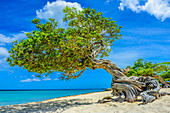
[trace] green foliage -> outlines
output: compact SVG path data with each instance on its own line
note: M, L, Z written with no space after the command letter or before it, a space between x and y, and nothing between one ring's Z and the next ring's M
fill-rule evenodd
M91 68L93 66L89 59L89 55L91 54L93 50L100 46L94 42L103 42L104 48L100 52L98 57L102 57L107 56L111 49L107 49L107 47L113 45L113 40L121 38L120 30L121 26L116 25L114 21L109 18L103 17L101 12L97 12L94 9L86 8L81 11L77 11L76 8L71 8L67 7L63 10L66 16L62 19L67 22L69 26L67 29L59 28L56 21L51 18L46 23L42 23L41 20L37 19L32 20L32 23L36 25L37 30L31 31L33 32L26 33L27 39L19 42L15 41L13 42L13 46L9 52L11 55L7 59L7 60L11 66L17 65L26 69L30 72L35 72L41 75L41 74L46 73L46 75L50 74L50 73L59 71L63 73L62 79L77 78L76 73L86 68L86 67Z
M150 76L155 74L160 76L165 80L170 80L170 62L154 63L145 61L142 59L138 59L131 68L129 72L128 71L127 76Z
M170 81L170 71L168 71L163 74L160 76L166 81Z

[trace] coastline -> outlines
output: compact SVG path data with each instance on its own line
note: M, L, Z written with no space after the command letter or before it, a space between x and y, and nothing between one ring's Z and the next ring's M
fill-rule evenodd
M115 113L113 112L120 113L126 112L131 113L147 113L145 112L154 113L161 113L159 112L166 113L170 113L170 96L163 96L162 98L158 99L157 98L154 102L146 104L147 105L137 105L141 103L140 99L137 101L133 103L123 102L124 103L114 102L110 102L102 104L99 104L98 101L104 97L109 96L111 96L111 91L100 91L102 92L84 93L86 94L75 95L50 99L44 101L36 102L32 102L24 104L10 105L4 106L0 106L0 112L4 113L9 112L13 112L17 113L21 112L38 113L54 113L52 112L59 113L106 113ZM166 92L170 93L170 88L168 89L169 88L165 89L161 89L161 92Z
M54 101L62 99L66 99L72 97L70 98L74 97L73 98L78 96L91 94L103 92L107 92L105 91L101 91L97 92L85 93L82 94L74 95L60 97L49 99L41 101L35 102L30 102L21 104L17 104L11 105L0 106L1 109L1 107L10 106L18 106L22 105L35 104L46 102Z
M33 102L38 102L56 98L69 96L83 94L87 93L100 92L105 90L103 89L51 89L53 90L49 89L49 90L47 89L43 90L45 89L38 90L40 89L32 90L33 89L21 90L16 89L14 90L1 90L0 93L0 106L15 105L21 104L25 104Z

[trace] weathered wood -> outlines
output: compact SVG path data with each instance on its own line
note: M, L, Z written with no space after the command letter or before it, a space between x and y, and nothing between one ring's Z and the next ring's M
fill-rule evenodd
M111 88L112 88L113 92L112 94L120 96L116 99L111 99L109 100L105 99L102 101L99 102L101 103L111 101L117 101L121 102L124 101L133 102L137 100L137 96L141 96L143 104L145 104L153 101L161 96L159 92L160 88L160 86L157 80L158 79L156 79L149 77L142 77L144 76L138 77L128 77L124 74L122 69L118 68L115 64L108 60L99 59L99 60L94 59L93 62L93 63L95 62L96 63L95 68L100 68L104 69L108 72L113 76L112 84Z
M91 62L95 65L94 66L92 69L96 69L99 68L104 69L113 76L111 87L112 89L112 94L118 96L120 96L119 97L115 99L109 98L103 98L105 99L98 101L101 103L103 103L113 101L123 102L124 101L132 102L136 101L138 96L141 96L143 104L145 104L153 101L158 98L162 95L165 95L165 93L161 93L159 92L160 88L160 86L157 80L151 77L143 77L145 76L137 77L133 77L135 76L128 77L126 76L127 72L130 69L122 69L116 66L116 64L115 64L109 60L99 59L100 60L95 59L97 55L101 51L103 46L102 42L101 40L101 45L97 49L93 51L90 57ZM155 77L157 77L156 75Z
M161 83L163 88L170 88L170 84L169 84L165 81L162 79L163 78L158 75L154 74L155 75L151 75L151 77L155 78L160 80Z

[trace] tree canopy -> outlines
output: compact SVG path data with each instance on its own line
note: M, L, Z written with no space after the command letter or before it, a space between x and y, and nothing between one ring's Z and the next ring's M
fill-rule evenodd
M17 65L26 69L30 72L35 72L39 74L38 76L45 73L47 75L53 72L62 72L61 78L64 79L77 78L80 74L84 72L86 68L93 68L93 64L89 58L96 57L104 58L102 57L107 56L111 49L107 48L113 45L113 41L117 39L121 38L120 30L121 26L119 26L110 18L103 17L101 12L96 12L96 10L90 8L86 8L81 11L77 11L76 8L72 8L66 7L63 11L65 14L63 21L68 23L68 27L66 29L58 27L55 19L49 18L49 21L46 21L46 23L42 23L39 19L35 18L32 22L36 25L36 30L26 33L27 39L23 40L23 38L19 43L17 40L13 42L13 46L9 52L11 55L7 59L11 67L12 66ZM102 45L101 49L97 55L91 55L95 50L101 46Z
M127 76L151 76L158 75L163 78L163 79L168 81L169 79L170 81L170 62L155 63L149 62L146 61L142 59L138 59L138 60L134 62L134 64L130 69L130 70L127 74ZM129 67L128 65L127 67Z

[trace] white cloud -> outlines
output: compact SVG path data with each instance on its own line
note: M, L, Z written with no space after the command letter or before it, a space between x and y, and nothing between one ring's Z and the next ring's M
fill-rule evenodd
M44 9L38 10L36 11L37 17L37 18L42 19L48 20L50 18L55 18L56 20L57 22L58 20L58 26L62 27L66 27L67 26L65 22L64 24L62 17L63 18L65 14L63 13L63 9L67 6L71 8L74 7L78 9L76 10L82 10L82 9L81 5L76 2L72 3L73 2L68 2L60 0L58 0L54 2L49 3L51 2L47 2L47 4L42 8Z
M20 82L29 82L38 81L36 82L41 81L45 81L56 80L60 80L57 78L52 79L50 78L45 78L41 79L37 78L33 78L33 79L28 78L24 80L20 80ZM33 74L32 77L34 77Z
M28 78L24 80L19 81L22 82L29 82L38 81L42 81L40 79L34 78L32 79Z
M108 59L112 61L119 67L124 68L128 65L132 65L134 61L138 59L139 58L141 57L139 56L143 56L142 55L141 51L135 51L137 50L132 51L131 48L125 48L127 49L122 48L118 48L122 51L116 52L111 52L108 58Z
M5 43L12 43L13 41L21 39L26 38L25 32L20 32L22 33L14 34L11 36L6 36L2 34L0 34L0 45L5 45Z
M37 78L33 78L32 81L41 81L41 80Z
M7 49L3 47L0 47L0 72L2 69L3 71L6 66L5 64L6 60L6 57L10 55L11 54L9 54Z
M110 2L114 0L106 0L105 4L109 3Z
M169 0L142 0L144 1L138 0L120 0L121 2L119 8L119 9L123 11L125 7L132 10L134 12L138 13L143 11L155 16L156 18L162 20L160 21L164 21L166 18L170 18L170 7ZM141 5L142 1L143 2L145 1L144 5Z
M5 46L5 43L0 43L0 46Z
M22 32L17 34L13 34L9 36L8 36L1 34L0 35L0 46L4 46L9 43L12 43L13 41L22 39L26 38L26 36L24 31L22 31ZM4 47L0 47L0 59L1 57L0 61L1 67L3 62L4 63L6 61L6 56L7 58L10 54L9 55L8 50ZM5 64L3 64L5 66L6 68ZM4 56L5 58L3 58Z
M4 59L0 59L0 64L5 62L6 60L6 58L2 58Z
M36 75L32 75L32 77L36 77Z
M11 74L15 72L13 70L9 70L8 74Z
M115 47L111 53L108 55L110 56L105 58L108 59L115 63L118 67L124 68L128 65L133 65L136 60L140 58L142 58L146 60L150 60L152 62L162 62L169 61L170 52L169 51L170 45L165 45L161 43L159 44L155 43L145 44L127 44L122 41L123 42L118 44L122 44L123 47ZM137 42L135 39L134 42L136 41Z
M9 71L9 69L15 69L19 67L11 67L6 60L6 58L0 58L0 71Z
M0 56L3 57L9 56L8 50L6 48L2 47L0 47Z
M45 81L51 80L51 78L43 78L44 82Z
M60 80L58 78L54 78L56 79L52 79L55 80Z

